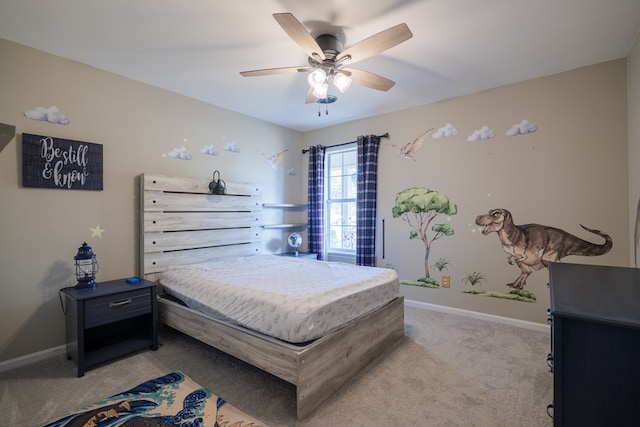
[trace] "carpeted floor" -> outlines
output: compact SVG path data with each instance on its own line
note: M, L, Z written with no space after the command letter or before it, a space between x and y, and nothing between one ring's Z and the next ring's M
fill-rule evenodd
M546 407L552 400L552 376L545 362L550 343L549 334L478 319L406 307L405 320L405 337L370 365L317 410L300 423L295 421L295 390L291 385L166 327L160 330L160 349L156 352L144 351L89 370L82 378L75 378L75 364L61 355L24 367L0 374L0 426L35 426L44 424L101 398L120 392L149 379L179 370L241 410L272 427L283 426L323 427L333 425L367 426L416 425L424 426L539 427L552 426L552 421L546 413Z

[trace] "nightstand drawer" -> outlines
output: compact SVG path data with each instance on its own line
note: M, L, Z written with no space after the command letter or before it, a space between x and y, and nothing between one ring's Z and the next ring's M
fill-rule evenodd
M148 288L129 292L121 293L87 300L85 304L85 327L89 328L149 313L152 311L151 293Z

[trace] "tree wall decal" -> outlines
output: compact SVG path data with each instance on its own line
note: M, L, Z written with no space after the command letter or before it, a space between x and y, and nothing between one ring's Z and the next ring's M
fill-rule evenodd
M445 195L437 191L422 187L410 187L396 194L395 205L392 209L392 214L394 218L400 218L408 224L411 228L409 238L414 239L419 238L424 244L425 248L424 269L426 278L430 278L429 269L429 256L432 243L441 237L454 235L454 231L450 224L444 223L437 223L430 227L432 223L439 215L443 214L448 216L457 214L457 206L449 201Z

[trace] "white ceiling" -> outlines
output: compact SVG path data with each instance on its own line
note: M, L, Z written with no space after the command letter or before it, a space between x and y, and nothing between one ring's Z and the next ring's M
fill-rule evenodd
M292 129L306 131L399 110L486 89L627 56L640 27L640 0L327 0L321 1L275 0L0 0L0 37L29 46ZM288 66L307 65L306 55L287 35L272 17L275 12L292 12L313 35L330 32L343 38L345 47L399 23L406 23L414 34L413 38L374 57L358 62L356 67L396 80L396 85L388 92L353 86L325 111L318 117L318 104L304 104L307 89L306 74L298 73L242 78L240 71Z

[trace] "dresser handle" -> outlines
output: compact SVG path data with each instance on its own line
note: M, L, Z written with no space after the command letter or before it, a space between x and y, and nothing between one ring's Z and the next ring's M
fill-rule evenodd
M114 303L109 303L109 307L111 308L115 308L132 303L132 299L130 298L128 299L120 302Z

